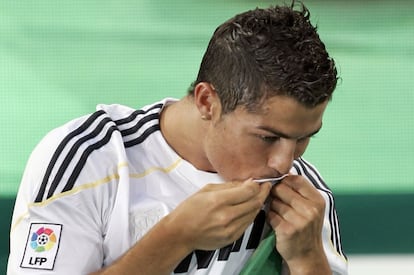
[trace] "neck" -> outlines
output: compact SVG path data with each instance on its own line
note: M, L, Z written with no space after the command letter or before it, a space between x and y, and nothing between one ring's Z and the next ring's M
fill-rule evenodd
M207 158L204 149L203 142L206 129L205 122L202 120L198 110L192 100L192 97L188 96L166 107L161 114L160 120L161 132L169 145L179 156L189 162L199 170L209 171L213 170L210 163Z

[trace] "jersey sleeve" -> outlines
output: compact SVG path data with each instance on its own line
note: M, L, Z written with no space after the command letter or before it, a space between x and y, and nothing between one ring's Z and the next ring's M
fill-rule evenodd
M40 274L85 274L101 269L105 257L103 246L106 230L106 224L112 208L117 186L116 170L122 154L116 141L118 133L114 124L103 112L98 112L71 122L50 132L37 146L32 153L27 164L16 199L10 234L10 252L8 266L8 275Z

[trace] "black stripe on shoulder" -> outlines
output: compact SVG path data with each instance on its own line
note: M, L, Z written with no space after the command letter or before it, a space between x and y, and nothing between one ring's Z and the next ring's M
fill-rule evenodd
M150 121L159 119L159 114L157 113L153 113L155 114L151 114L147 115L138 121L138 123L132 127L127 129L121 130L121 135L125 137L125 136L134 134L135 133L146 123Z
M113 125L107 131L105 135L102 139L86 148L86 149L82 154L81 156L66 184L62 191L63 192L71 190L73 188L74 184L86 162L89 156L93 151L98 149L102 147L107 144L110 140L113 133L118 129L117 126Z
M132 114L125 118L117 120L115 122L117 126L120 126L119 129L121 133L122 137L130 136L130 139L124 139L124 145L126 148L131 147L137 145L141 143L149 136L153 133L160 130L159 119L159 111L164 105L163 103L159 103L153 105L147 109L142 109L134 111ZM126 124L134 121L136 120L134 125L128 125L128 127L122 127L123 124ZM151 121L153 125L144 130L144 126L150 123ZM143 115L143 116L137 119L138 115ZM142 133L137 133L142 129ZM151 112L155 110L158 111Z
M159 120L159 110L165 105L163 103L159 103L153 105L147 109L142 109L134 111L132 114L125 118L114 121L117 126L120 126L119 129L121 133L122 137L131 136L138 133L139 130L143 129L144 125L152 121ZM131 139L124 141L124 146L127 148L142 143L148 136L157 131L160 130L159 121L158 121L144 131L140 134L135 137L131 137ZM126 124L134 121L136 120L135 124L127 127L122 127L123 124ZM138 119L136 118L140 115L145 115ZM158 111L151 113L149 113L153 111L158 109Z
M83 123L76 129L74 130L65 137L58 146L53 155L49 163L44 176L38 193L35 199L35 202L39 202L42 201L45 193L49 178L58 158L64 149L71 139L85 131L89 127L101 116L105 114L105 112L101 110L90 115L87 120Z
M56 174L50 186L47 196L49 199L54 193L65 172L68 168L75 155L79 150L82 145L86 142L98 136L104 129L105 125L112 122L109 117L105 117L105 118L101 120L94 130L88 134L82 137L74 143L65 157Z
M138 115L147 113L153 110L158 108L158 109L163 107L163 104L161 103L151 106L149 109L145 110L142 110L142 109L134 111L132 114L125 118L114 121L116 125L120 125L128 123L134 120Z
M155 132L160 130L160 126L159 124L155 124L147 129L137 138L124 142L124 144L126 148L131 147L138 144L142 143L148 136Z

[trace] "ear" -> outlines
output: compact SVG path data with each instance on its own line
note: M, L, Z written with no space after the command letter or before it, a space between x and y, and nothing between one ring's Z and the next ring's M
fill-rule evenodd
M217 112L220 113L220 100L216 91L210 83L204 82L200 82L195 86L194 91L194 101L197 108L199 110L200 116L203 120L209 120L215 116Z

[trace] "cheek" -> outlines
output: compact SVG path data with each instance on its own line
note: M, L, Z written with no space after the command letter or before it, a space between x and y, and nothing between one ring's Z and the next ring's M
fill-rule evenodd
M233 150L230 154L232 157L232 165L234 170L238 170L242 174L247 173L250 177L253 171L259 171L263 169L263 167L267 167L268 159L267 160L268 152L261 146L255 146L255 144L247 143L242 144L235 142L231 147L225 150Z
M226 144L222 143L213 147L215 148L209 152L209 160L216 171L227 180L244 179L252 175L252 172L262 168L263 165L266 164L266 155L263 151L248 144L241 142L241 140L234 140Z
M227 165L241 166L245 164L249 163L256 157L257 151L250 146L246 146L246 145L237 140L232 141L225 144L221 144L221 146L217 147L215 151L216 155L218 155L222 162L227 162Z

